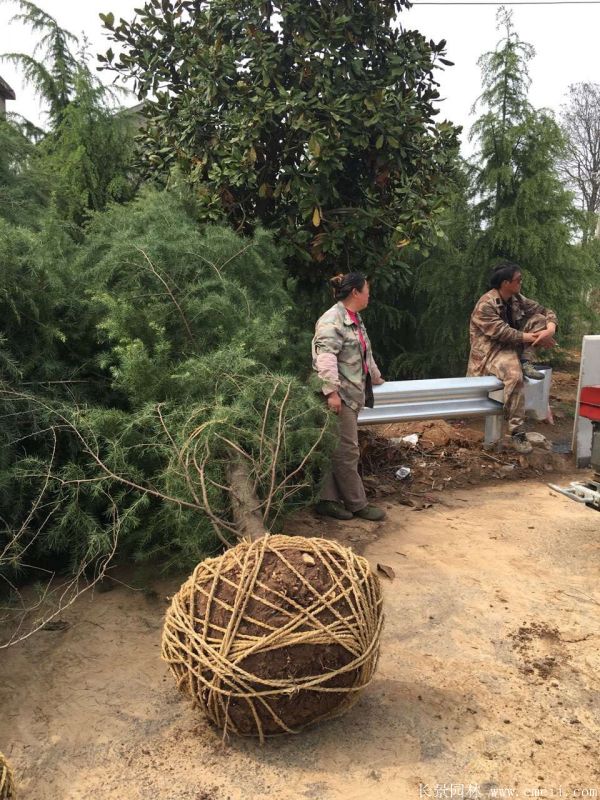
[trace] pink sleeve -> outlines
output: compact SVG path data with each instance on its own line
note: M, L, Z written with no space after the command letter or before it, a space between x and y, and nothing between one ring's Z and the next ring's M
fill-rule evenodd
M316 355L315 366L319 377L323 383L322 391L326 396L339 389L340 383L338 371L337 357L334 353L322 352Z

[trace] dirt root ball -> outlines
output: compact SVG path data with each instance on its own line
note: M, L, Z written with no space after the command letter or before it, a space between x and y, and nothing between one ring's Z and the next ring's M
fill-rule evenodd
M15 791L12 773L9 765L3 754L0 751L0 800L14 800L15 796Z
M355 702L360 691L371 681L377 662L383 617L380 585L365 559L333 541L272 535L253 542L242 542L219 557L201 562L173 599L164 623L162 653L179 685L224 733L264 736L297 732L307 725L342 713Z

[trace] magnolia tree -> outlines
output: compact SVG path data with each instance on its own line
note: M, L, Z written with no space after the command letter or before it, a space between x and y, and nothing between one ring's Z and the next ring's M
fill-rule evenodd
M436 123L438 88L433 71L444 63L445 42L427 41L419 32L402 29L397 16L408 1L267 2L254 0L241 4L232 0L153 0L145 3L133 21L116 20L112 14L102 15L106 29L119 50L99 56L105 67L126 79L134 79L139 99L144 99L147 121L142 140L144 163L154 173L161 171L165 180L173 180L174 167L192 187L202 220L227 220L236 231L249 232L257 223L276 232L290 269L310 281L334 271L361 268L372 274L386 264L392 268L400 262L404 245L422 242L431 234L445 200L457 145L457 129L448 122Z

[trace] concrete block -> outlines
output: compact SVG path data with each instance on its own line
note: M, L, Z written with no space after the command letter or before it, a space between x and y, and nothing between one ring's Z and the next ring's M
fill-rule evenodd
M587 467L591 464L592 442L592 422L585 418L580 418L578 414L579 408L579 398L581 390L584 386L600 385L600 335L587 335L583 337L582 345L579 380L573 432L572 448L574 453L577 467Z

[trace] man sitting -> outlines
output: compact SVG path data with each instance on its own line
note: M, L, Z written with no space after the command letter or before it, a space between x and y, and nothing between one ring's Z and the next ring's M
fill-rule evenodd
M544 374L535 370L531 362L535 357L534 347L554 347L554 336L557 325L557 317L553 311L520 294L522 278L520 267L515 263L504 261L493 269L490 281L491 289L478 300L470 319L470 342L471 346L467 375L473 376L494 375L504 383L504 406L514 449L520 453L529 453L533 448L526 438L524 421L525 411L524 388L524 376L536 380L543 379Z

